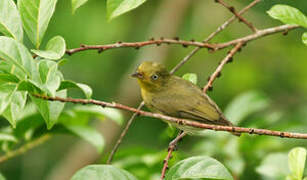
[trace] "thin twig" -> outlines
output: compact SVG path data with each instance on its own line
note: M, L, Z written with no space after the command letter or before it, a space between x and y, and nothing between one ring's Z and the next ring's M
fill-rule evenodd
M162 37L159 39L153 39L153 38L147 41L137 42L118 42L113 44L101 45L81 45L81 47L73 49L70 49L66 50L66 54L71 55L77 52L88 50L98 50L98 52L101 52L110 49L120 48L127 47L133 47L138 49L138 48L149 45L153 45L170 44L179 44L183 46L183 47L192 46L196 46L202 48L207 48L211 49L215 48L211 45L207 43L202 42L190 41L181 40L177 37L176 37L173 39L166 39Z
M144 111L131 107L121 104L113 102L112 103L108 102L95 100L91 99L77 99L73 98L51 97L37 94L33 94L35 97L51 101L68 102L80 104L92 104L97 105L103 107L107 107L119 109L134 112L142 116L151 117L161 119L174 123L181 124L179 125L189 126L202 129L206 129L218 131L226 131L230 132L256 134L261 135L276 136L286 138L307 139L307 134L303 133L299 133L285 132L270 130L265 129L247 128L232 126L225 126L209 124L201 123L194 121L168 116L161 114Z
M171 142L168 147L168 153L166 157L163 162L163 164L160 180L163 180L165 177L166 172L168 168L168 163L172 156L172 152L176 149L177 144L186 134L185 132L181 131L180 132L174 140L172 141Z
M100 45L83 45L79 48L71 49L66 50L66 54L70 54L69 55L73 54L77 52L88 50L98 50L99 53L103 50L118 48L126 47L130 47L139 48L147 45L151 45L154 44L159 45L163 43L168 44L180 44L184 46L184 47L191 46L195 46L201 48L207 48L214 51L219 50L238 43L242 41L247 42L272 34L279 32L282 32L291 30L300 27L297 25L280 25L282 26L278 26L261 30L259 30L255 33L244 37L233 40L227 42L215 44L212 44L204 42L188 41L177 39L178 38L172 39L166 39L152 40L140 42L131 42L127 43L119 42L114 44ZM219 28L223 29L222 26ZM219 30L215 33L220 32Z
M213 50L219 50L228 47L232 45L238 44L240 42L246 42L246 43L250 41L258 39L261 37L267 36L273 34L280 32L283 32L298 28L299 27L301 27L298 25L280 25L282 26L278 26L261 30L259 30L255 33L244 37L233 40L227 42L221 43L216 44L216 49Z
M223 30L236 19L236 16L233 16L226 21L213 32L202 42L207 43L214 37ZM171 70L171 74L178 70L181 66L182 66L196 53L201 49L200 47L196 47L187 55ZM244 14L246 11L261 1L259 0L254 0L254 1L244 8L237 14L241 15Z
M238 13L236 11L234 7L227 4L222 0L215 0L215 2L219 3L225 7L239 19L239 21L245 23L253 32L257 32L257 30L253 25L251 22L249 22Z
M121 133L119 138L118 139L111 152L106 163L106 164L110 164L113 159L113 158L121 143L131 125L133 121L136 117L138 114L135 112L128 121L125 127ZM137 110L141 110L141 109L144 105L144 101L142 101L139 105L137 109Z
M232 58L236 52L240 51L241 48L244 43L245 42L240 42L230 51L229 52L225 58L221 61L219 65L214 72L210 77L208 81L208 82L203 89L203 93L205 93L208 91L206 90L210 90L212 89L212 85L215 79L221 75L222 68L223 68L225 64L232 60Z
M23 145L17 149L12 151L8 152L2 156L0 158L0 163L1 163L9 159L22 154L28 151L28 150L33 148L43 143L48 140L51 136L50 134L46 134Z

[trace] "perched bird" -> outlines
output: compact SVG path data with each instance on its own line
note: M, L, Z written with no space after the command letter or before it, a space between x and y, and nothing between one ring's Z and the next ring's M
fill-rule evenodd
M133 77L137 78L139 84L141 89L141 94L146 106L152 111L158 113L170 116L187 119L193 121L210 124L232 126L231 122L226 119L214 101L211 100L209 96L205 95L200 88L192 83L177 76L170 74L161 63L145 61L140 65L132 76ZM199 133L201 129L175 123L170 124L184 131L188 134L194 135ZM238 133L233 133L236 135L241 135Z

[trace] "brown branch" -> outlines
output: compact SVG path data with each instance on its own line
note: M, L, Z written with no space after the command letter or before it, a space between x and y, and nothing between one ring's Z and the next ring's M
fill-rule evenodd
M233 16L226 21L213 32L202 42L207 43L214 37L223 30L236 19L236 16ZM182 66L196 53L201 49L200 47L196 47L187 55L172 69L171 73L173 73L179 69ZM254 0L254 1L244 8L237 14L241 15L244 14L246 11L261 1L259 0Z
M163 180L165 177L166 172L168 168L168 163L172 156L172 152L176 149L177 144L186 134L185 132L181 131L180 132L174 140L172 141L171 142L168 147L168 153L166 157L163 162L163 164L160 180Z
M71 55L77 52L88 50L98 50L98 52L102 52L104 50L113 49L117 48L130 47L139 48L144 46L156 44L156 45L167 44L179 44L184 46L185 47L190 46L194 46L198 47L198 49L202 48L206 48L214 50L214 51L219 50L238 43L244 41L244 42L248 42L259 38L262 37L280 32L288 31L300 27L297 25L282 25L280 26L274 27L261 30L258 30L256 33L240 38L226 42L222 43L214 44L207 43L207 41L203 42L189 41L181 40L177 38L173 39L166 39L162 38L158 40L154 40L154 39L148 41L138 42L118 42L113 44L101 45L81 45L81 47L73 49L70 49L66 50L66 54ZM229 23L224 23L223 25L219 27L217 31L212 34L208 37L208 40L212 38L216 34L225 28ZM198 51L194 49L193 51ZM190 58L185 58L188 59Z
M227 4L222 0L216 0L214 1L224 6L225 7L239 19L239 21L245 23L253 32L257 32L257 30L253 25L251 22L249 22L238 13L237 12L234 7Z
M208 91L206 90L210 90L212 89L212 85L215 79L221 75L222 68L223 68L225 64L226 64L232 60L232 58L236 52L240 51L241 48L244 42L240 42L230 51L229 52L225 58L221 61L219 65L214 72L209 78L208 82L203 89L203 93L205 93Z
M233 40L227 42L221 43L216 44L216 49L213 50L219 50L228 47L232 45L238 44L239 42L243 42L247 43L248 42L259 38L262 37L266 36L280 32L283 32L298 28L299 27L301 27L298 25L280 25L282 26L278 26L261 30L259 30L255 33L244 37Z
M41 144L49 139L50 139L51 135L49 134L45 134L38 138L33 140L33 141L27 143L15 150L9 152L0 157L0 163L1 163L9 159L22 154L28 151L28 150L33 148Z
M207 48L212 49L215 47L207 43L193 41L189 41L181 40L177 37L176 37L173 39L164 39L162 36L161 38L156 40L154 39L153 38L147 41L139 42L118 42L113 44L101 45L81 45L81 47L73 49L70 49L66 50L66 54L71 55L77 52L88 50L98 50L98 52L101 52L110 49L120 48L127 47L133 47L138 49L139 48L145 46L152 45L171 44L179 44L185 47L190 46L194 46L202 48Z
M142 116L151 117L165 120L173 123L177 123L181 125L189 126L198 128L202 129L206 129L218 131L224 131L242 133L256 134L261 135L276 136L285 138L307 139L307 134L303 133L299 133L285 132L270 130L264 129L248 128L232 126L225 126L209 124L201 123L194 121L168 116L161 114L144 111L131 107L121 104L113 102L112 103L108 102L95 100L91 99L77 99L71 98L51 97L37 94L33 94L35 97L51 101L68 102L80 104L92 104L97 105L103 107L107 107L119 109L134 112Z

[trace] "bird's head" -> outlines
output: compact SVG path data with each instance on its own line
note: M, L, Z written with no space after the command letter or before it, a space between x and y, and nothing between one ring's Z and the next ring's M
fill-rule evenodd
M138 83L140 84L141 88L143 88L148 91L156 91L161 89L165 84L169 78L170 76L170 74L164 66L161 63L146 61L139 65L139 66L134 74L132 74L132 77L134 77L138 79Z

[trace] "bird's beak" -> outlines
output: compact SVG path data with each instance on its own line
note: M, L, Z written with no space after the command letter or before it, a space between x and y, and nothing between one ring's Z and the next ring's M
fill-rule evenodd
M138 72L134 72L136 73L131 74L132 77L141 79L142 77L143 79L143 74Z

